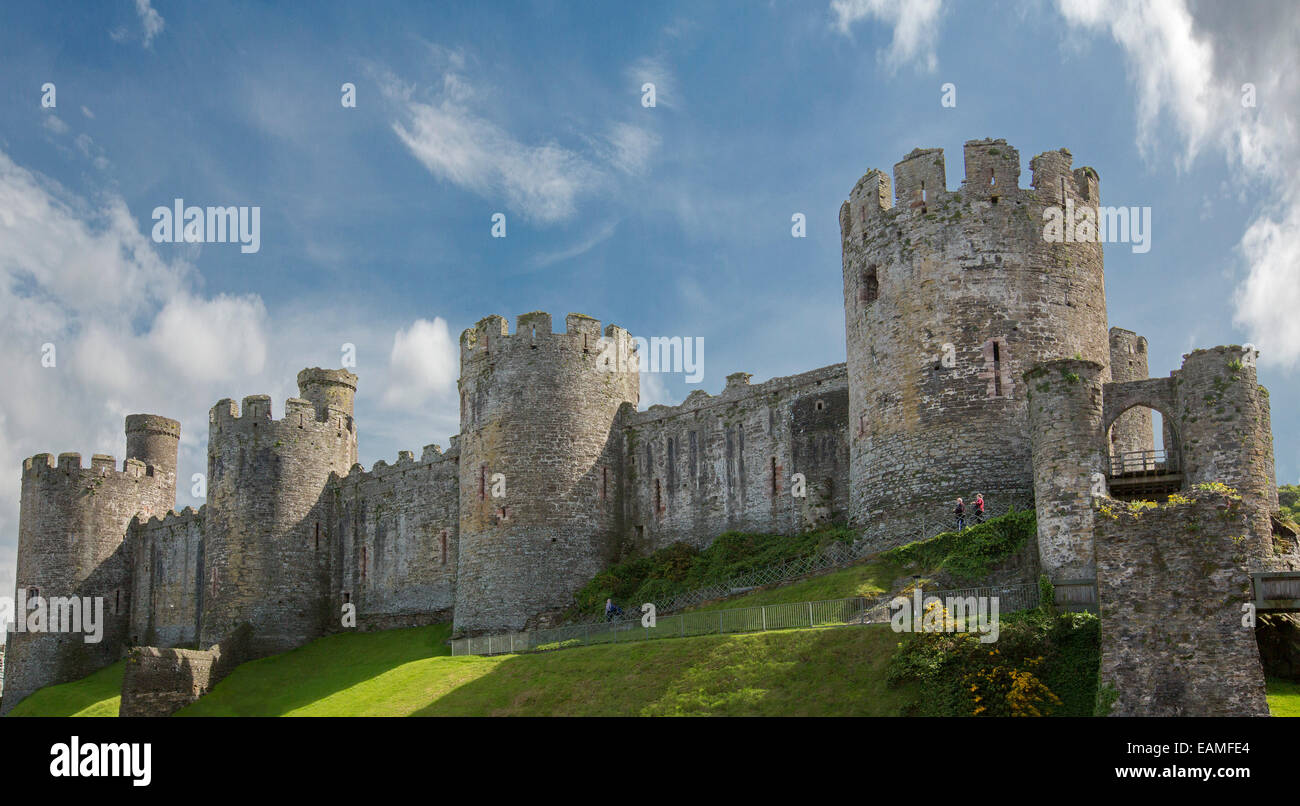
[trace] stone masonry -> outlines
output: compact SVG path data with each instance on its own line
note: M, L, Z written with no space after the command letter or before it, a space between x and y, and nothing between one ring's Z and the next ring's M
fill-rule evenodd
M42 686L77 678L127 655L123 714L167 714L206 691L237 662L290 649L330 632L452 622L460 635L546 625L571 605L576 590L609 564L681 542L702 548L728 529L791 535L830 522L846 523L879 549L916 539L913 524L947 521L956 498L980 492L1001 503L1032 501L1038 513L1038 564L1056 582L1097 579L1104 626L1104 677L1119 693L1116 713L1258 713L1258 651L1230 622L1251 571L1300 569L1293 542L1273 541L1271 516L1277 509L1268 396L1255 378L1254 357L1236 346L1193 351L1169 378L1147 378L1147 341L1134 332L1107 326L1101 243L1057 243L1044 236L1044 216L1058 207L1098 205L1099 176L1062 149L1032 158L1030 188L1020 188L1020 154L1001 139L967 142L962 186L950 192L941 149L916 149L887 174L869 170L840 209L847 362L759 383L736 371L718 396L694 391L682 404L641 410L636 343L624 329L571 313L557 331L548 313L487 317L461 334L460 431L445 451L433 444L366 469L357 464L356 376L343 369L304 369L277 419L266 395L220 400L209 413L206 504L174 513L179 422L152 414L126 418L127 457L120 470L109 456L35 455L23 465L17 584L29 598L88 596L105 602L106 640L91 646L74 634L32 631L8 635L3 711ZM1162 414L1168 470L1183 489L1218 481L1237 491L1225 514L1212 500L1110 517L1097 514L1113 479L1112 454L1153 449L1152 411ZM1234 712L1213 689L1218 682L1240 699ZM1178 604L1210 627L1202 634Z

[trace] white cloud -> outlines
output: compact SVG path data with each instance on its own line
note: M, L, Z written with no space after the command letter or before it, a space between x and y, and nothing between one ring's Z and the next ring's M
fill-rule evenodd
M54 114L47 114L44 119L43 126L58 135L66 134L69 130L69 126Z
M152 40L164 29L164 20L158 12L151 7L151 0L135 0L136 9L141 21L144 31L144 38L143 42L146 47L150 46Z
M663 107L670 109L679 109L683 104L683 99L677 83L675 74L665 56L643 56L625 70L624 76L630 85L630 90L636 94L639 104L643 85L648 82L654 84L656 108Z
M875 19L894 27L890 48L879 56L881 60L891 71L912 61L919 61L932 73L937 67L936 45L939 19L942 9L942 0L832 0L830 8L835 17L834 26L841 34L849 35L854 24L863 20Z
M658 135L646 128L626 123L616 123L610 127L606 136L603 150L605 159L610 165L627 174L636 175L644 174L653 155L660 145L660 139Z
M618 221L611 221L589 236L569 247L555 252L547 253L537 256L532 262L533 268L543 268L572 259L586 253L599 244L611 237L617 226Z
M599 171L581 156L554 143L531 145L521 143L500 127L450 100L434 104L411 102L405 109L405 121L393 123L393 129L412 154L434 175L486 197L503 196L507 207L533 221L551 224L574 215L576 197L591 190L601 179Z
M1238 245L1247 270L1235 296L1234 322L1261 351L1260 361L1292 368L1300 357L1300 325L1285 313L1300 309L1300 153L1297 118L1300 93L1300 7L1286 0L1243 8L1212 3L1189 6L1181 0L1148 3L1137 0L1057 0L1065 21L1085 31L1109 33L1124 51L1138 98L1138 144L1148 158L1153 157L1163 122L1183 144L1177 165L1185 169L1204 151L1215 149L1230 163L1238 188L1252 184L1262 202ZM1256 107L1243 106L1243 84L1255 86Z
M399 331L394 335L388 370L387 386L383 394L383 401L386 406L414 411L425 406L432 401L454 399L459 372L459 344L451 335L446 320L436 316L433 321L418 319L407 329Z

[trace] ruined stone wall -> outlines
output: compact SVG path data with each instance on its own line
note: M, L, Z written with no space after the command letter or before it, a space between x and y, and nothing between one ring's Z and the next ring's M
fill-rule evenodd
M567 316L565 333L553 333L548 313L520 315L513 335L501 316L488 317L461 335L460 533L455 616L457 633L530 627L571 604L573 593L615 558L623 511L618 495L622 451L615 422L624 403L634 408L639 398L639 380L633 343L624 329L609 325L602 341L599 321L575 313ZM494 498L494 475L503 474L504 496Z
M137 514L149 515L170 511L175 503L176 440L170 440L170 462L158 468L129 455L119 471L112 456L94 454L89 467L83 467L80 453L59 454L57 466L50 454L40 454L23 462L16 586L44 599L70 597L102 598L103 636L99 643L86 643L84 633L28 632L9 634L7 650L8 673L3 708L6 712L35 690L47 685L78 679L117 660L127 639L131 593L131 556L125 540L128 525ZM165 443L155 445L154 459L163 459ZM179 424L162 418L153 418L170 424L178 436Z
M131 647L126 657L119 710L119 717L165 717L199 699L241 663L250 658L251 628L245 623L221 642L202 650L149 647Z
M1101 651L1100 699L1113 702L1107 714L1126 716L1267 716L1263 674L1254 629L1243 625L1242 604L1251 600L1248 558L1260 550L1251 536L1250 513L1241 501L1219 494L1191 490L1195 503L1171 504L1135 511L1122 503L1104 498L1097 516L1096 549Z
M645 554L679 541L702 548L728 530L791 534L848 515L848 388L844 364L840 364L751 386L746 373L733 374L720 396L694 391L680 407L657 406L628 416L622 430L628 514L624 543L632 553ZM792 476L801 472L807 481L806 497L792 495Z
M356 464L348 475L332 482L331 546L338 552L337 579L333 586L334 612L340 614L345 603L355 604L358 629L380 629L447 621L454 605L459 527L459 476L456 449L444 455L436 444L425 447L418 463L411 452L401 451L395 464L378 461L369 473Z
M1096 361L1064 359L1043 363L1026 373L1028 403L1040 567L1055 581L1089 579L1095 575L1093 542L1094 538L1093 485L1104 480L1103 384L1104 366Z
M1187 485L1208 482L1222 482L1240 493L1252 523L1252 533L1261 540L1268 535L1271 544L1272 527L1269 515L1278 510L1278 504L1268 392L1258 382L1252 355L1248 361L1241 346L1220 346L1195 351L1185 356L1182 368L1172 374L1175 400L1177 428L1181 436L1182 463ZM1273 564L1270 553L1259 557L1252 570L1270 570Z
M193 647L198 641L201 606L204 553L204 530L203 511L188 507L182 512L170 512L146 521L138 518L130 525L127 537L133 559L133 579L128 643L133 646L176 647Z
M1146 339L1131 331L1113 326L1109 331L1111 380L1117 383L1144 380L1148 378L1148 344ZM1109 453L1114 455L1132 451L1154 451L1154 435L1152 409L1144 407L1136 407L1129 410L1119 416L1109 430Z
M244 397L242 409L227 398L211 409L208 455L208 497L205 515L203 606L200 618L200 645L211 645L230 633L241 623L252 624L251 653L256 656L288 650L324 633L336 624L331 584L335 577L332 552L327 537L330 509L326 488L331 473L346 474L357 458L356 432L350 405L357 378L347 371L311 369L298 374L301 399L288 399L283 419L273 420L268 396Z
M879 170L862 177L841 209L851 446L850 495L852 520L881 548L913 539L900 516L922 516L934 521L949 517L956 497L998 490L998 498L1029 498L1033 488L1023 372L1043 361L1076 356L1108 367L1109 356L1101 244L1046 242L1043 209L1056 204L1097 205L1098 177L1090 168L1070 169L1071 155L1064 150L1042 154L1032 160L1032 189L1019 188L1019 153L999 139L967 142L965 179L959 192L948 192L942 150L916 150L893 168L897 205L891 205L890 179Z

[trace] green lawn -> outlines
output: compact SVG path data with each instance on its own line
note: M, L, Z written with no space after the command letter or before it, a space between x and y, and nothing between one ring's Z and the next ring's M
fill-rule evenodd
M244 664L205 697L177 715L338 716L477 715L897 715L919 697L918 685L889 688L885 681L886 664L897 648L898 637L885 625L713 636L584 647L528 655L454 658L447 656L447 625L326 637L289 653ZM13 716L116 716L123 668L120 662L80 681L42 689L14 708ZM1300 683L1269 679L1268 700L1274 716L1300 716Z
M811 577L790 584L749 593L690 609L700 611L739 608L794 602L823 601L856 597L876 597L888 592L894 579L904 572L897 564L877 559L871 561Z
M1268 704L1272 715L1279 717L1300 717L1300 682L1269 678L1266 682Z
M58 716L113 717L118 716L124 667L124 662L120 661L77 681L46 687L25 698L7 715L12 717L31 716Z
M297 651L243 665L200 701L179 715L338 716L541 715L896 715L915 694L915 688L887 688L884 666L898 639L888 628L877 626L676 639L578 648L549 653L490 657L447 657L441 642L447 634L446 627L334 636ZM374 646L387 655L382 664L369 661ZM433 642L443 655L428 657Z

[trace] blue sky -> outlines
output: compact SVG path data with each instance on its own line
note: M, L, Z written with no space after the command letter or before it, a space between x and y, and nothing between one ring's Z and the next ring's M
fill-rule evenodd
M1292 4L1131 3L1118 0L970 3L849 0L815 3L317 3L305 14L297 4L120 2L5 6L0 27L0 100L0 340L9 388L0 401L0 555L0 591L12 586L21 458L41 452L123 453L122 416L144 410L182 420L181 505L195 503L187 479L205 469L206 411L218 398L270 393L277 416L302 366L338 366L343 343L356 344L361 458L365 466L456 433L457 334L487 314L583 312L641 335L704 338L704 390L716 393L734 370L766 380L845 359L837 209L863 172L890 168L915 146L946 148L950 190L959 186L963 141L1002 136L1021 151L1023 186L1032 155L1064 146L1101 174L1102 203L1152 208L1152 250L1141 255L1120 244L1105 251L1110 322L1149 337L1152 375L1167 375L1193 347L1250 341L1261 347L1260 380L1271 389L1279 482L1300 482L1296 361L1300 356L1300 165L1295 117L1300 106L1300 16ZM245 255L236 245L153 243L151 212L180 196L190 205L259 205L261 250ZM680 402L693 388L679 376L643 376L642 404ZM807 238L791 238L791 214L807 216ZM491 216L505 213L508 237L491 238ZM57 346L57 367L40 366L44 343ZM343 83L356 85L356 108L340 104ZM1244 82L1258 87L1255 107L1240 104ZM43 109L41 86L55 84L56 106ZM957 106L940 105L946 82L956 84ZM641 105L644 82L656 84L656 106Z

